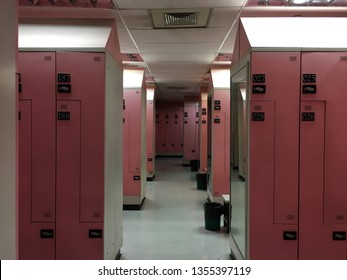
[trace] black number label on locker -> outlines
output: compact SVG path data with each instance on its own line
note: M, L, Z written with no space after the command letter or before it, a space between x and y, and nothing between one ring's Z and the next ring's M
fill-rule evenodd
M252 77L252 82L255 83L265 83L265 74L253 74Z
M265 121L265 112L252 112L252 121Z
M315 113L313 112L303 112L302 115L302 121L315 121Z
M57 114L58 120L70 120L70 112L58 112Z
M221 110L221 106L219 104L218 106L214 106L214 110Z
M302 78L302 82L305 83L316 83L316 74L303 74Z
M214 100L214 105L220 105L221 103L221 101L219 100Z
M71 82L71 78L70 74L63 73L59 73L58 76L58 82L61 83L59 82L65 83L69 83Z

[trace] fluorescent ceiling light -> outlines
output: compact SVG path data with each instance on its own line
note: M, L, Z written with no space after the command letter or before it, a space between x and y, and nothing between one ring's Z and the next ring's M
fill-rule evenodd
M222 88L227 89L225 88L230 88L230 70L228 69L212 69L211 72L212 80L214 89L215 88Z
M123 72L123 88L141 88L143 83L144 75L144 70L126 69Z
M148 88L147 91L147 101L153 101L154 99L154 88Z

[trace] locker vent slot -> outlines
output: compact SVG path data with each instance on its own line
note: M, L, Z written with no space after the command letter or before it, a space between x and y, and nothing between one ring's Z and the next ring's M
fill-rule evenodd
M341 56L340 59L340 61L347 61L347 56Z
M297 57L295 56L290 56L289 59L289 61L297 61Z
M338 221L344 220L344 215L337 215L336 218L336 220L340 220Z
M44 56L44 60L47 61L52 61L52 57L50 56Z
M293 215L287 215L287 220L294 220L295 216Z
M49 212L45 212L47 213L44 213L44 217L47 218L51 218L52 216L53 215Z
M100 62L101 61L101 57L99 56L95 56L94 59L95 62Z
M257 105L253 108L256 110L262 110L262 106L261 105Z
M93 214L93 218L100 218L101 216L102 215L98 212L94 212Z
M310 105L305 105L304 108L304 110L312 110L312 106Z

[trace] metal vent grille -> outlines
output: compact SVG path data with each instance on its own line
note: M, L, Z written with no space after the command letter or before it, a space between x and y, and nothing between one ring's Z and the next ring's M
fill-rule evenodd
M190 9L152 9L148 11L150 16L153 27L158 29L189 28L206 28L208 23L209 17L212 9L206 8L192 8Z
M165 25L169 26L172 25L197 25L198 21L198 18L197 13L193 12L187 13L181 12L175 13L166 13L164 14L165 20Z

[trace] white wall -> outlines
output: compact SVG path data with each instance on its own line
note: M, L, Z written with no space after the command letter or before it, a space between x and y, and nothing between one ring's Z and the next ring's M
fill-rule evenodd
M16 101L16 76L15 78L16 66L17 32L17 1L6 1L6 4L2 5L0 12L0 110L0 226L1 230L0 247L0 259L16 259L16 188L17 181L16 180L16 148L17 144L16 135L16 122L17 118Z

